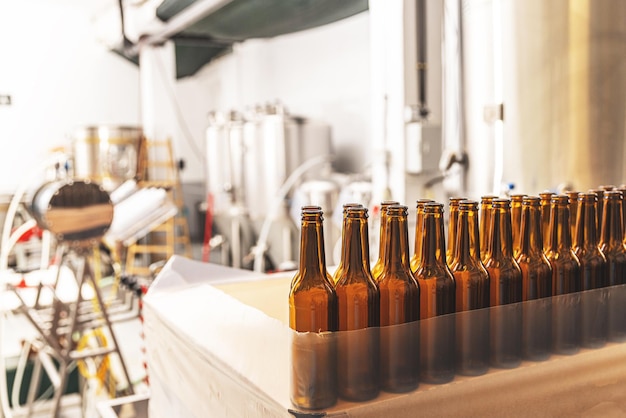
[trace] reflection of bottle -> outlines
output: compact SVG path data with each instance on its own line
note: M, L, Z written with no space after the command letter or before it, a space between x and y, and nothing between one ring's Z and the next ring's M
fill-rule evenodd
M551 200L550 219L546 256L552 267L552 286L553 296L559 296L581 291L580 264L571 247L569 216L569 198L565 195L554 195ZM556 353L565 354L570 354L577 351L580 344L580 305L578 296L562 296L554 300L553 307L553 349Z
M367 227L367 209L363 207L352 207L347 209L342 249L342 260L343 268L335 286L338 303L339 331L362 330L355 333L349 333L339 337L338 358L338 387L339 395L347 400L362 401L376 397L379 391L378 348L377 330L363 330L370 327L378 327L380 315L379 290L372 278L369 266L369 245Z
M343 210L342 233L342 254L343 252L343 248L345 241L345 237L347 218L347 214L349 209L355 207L362 207L362 205L357 203L348 203L343 205ZM343 263L343 257L341 257L338 265L333 275L332 282L336 284L343 271L344 266Z
M526 195L522 194L510 194L511 204L511 214L512 232L513 254L515 258L519 253L521 224L522 208L523 200Z
M423 224L424 208L425 204L433 201L429 199L418 199L416 205L416 224L415 228L414 251L413 256L411 257L410 264L411 270L414 274L419 264L421 256L421 251L423 231Z
M488 312L459 313L466 311L489 308L489 277L487 271L480 260L478 216L478 202L464 200L459 203L459 209L457 231L450 268L455 279L456 309L457 314L456 327L456 366L458 374L469 375L477 375L485 373L489 366L489 329Z
M419 349L415 336L410 327L388 327L412 322L419 320L419 287L410 270L409 264L407 218L407 206L389 205L386 209L385 223L384 252L383 269L377 281L380 293L381 357L381 382L384 389L391 392L404 392L417 388L419 376L419 358L417 354Z
M451 197L449 200L449 211L448 234L448 238L446 256L446 261L449 267L451 265L453 257L453 248L456 243L456 233L458 220L459 210L459 203L466 198L458 197Z
M532 360L540 360L548 357L551 350L551 305L549 299L552 295L552 270L549 262L543 253L540 206L540 197L529 196L523 199L519 253L516 259L522 273L522 300L526 302L546 298L543 300L522 305L522 354L524 358Z
M574 239L574 253L578 257L581 268L581 287L585 291L607 287L606 259L598 247L598 238L596 230L596 210L597 198L594 193L579 193L578 198L579 204ZM589 292L584 294L581 303L582 312L581 317L581 342L583 346L596 347L603 345L607 337L607 314L602 296L604 292Z
M380 229L379 248L379 252L377 261L372 268L372 276L376 281L381 274L382 273L385 255L385 248L387 235L385 230L386 226L386 211L389 206L400 204L396 201L382 201L380 207Z
M337 298L326 271L324 251L322 210L310 208L302 211L300 261L300 267L292 281L289 297L289 315L290 327L298 332L317 333L338 330ZM315 342L312 346L302 345L299 335L295 334L292 355L292 402L299 407L309 409L325 408L334 404L337 398L336 375L336 359L334 347L330 342L326 344Z
M554 193L546 191L539 193L540 199L540 205L541 217L542 229L543 247L544 253L547 249L548 241L547 234L548 236L550 213L550 209L551 199Z
M438 203L425 203L424 208L424 213L422 225L421 253L420 262L414 275L420 288L420 336L421 340L420 355L421 379L429 383L443 383L453 379L455 370L454 365L454 316L443 319L433 318L455 312L455 285L454 278L445 261L445 244L443 222L443 205Z
M621 215L623 202L623 197L620 191L607 191L604 197L604 207L603 220L599 247L607 261L608 281L609 286L626 284L626 251L624 247L622 219ZM626 305L623 301L616 297L615 291L609 290L609 301L608 336L611 341L620 341L626 338Z
M494 199L490 233L488 241L488 251L484 263L490 277L490 305L492 309L490 315L490 334L491 364L495 367L507 368L516 367L521 362L521 309L519 305L511 306L504 306L522 301L522 282L521 271L517 263L513 258L510 210L510 199Z
M488 240L490 232L491 224L491 219L493 208L492 206L493 200L497 198L497 196L486 195L481 197L480 208L480 220L479 229L480 239L481 261L485 262L486 256L489 249L489 244Z

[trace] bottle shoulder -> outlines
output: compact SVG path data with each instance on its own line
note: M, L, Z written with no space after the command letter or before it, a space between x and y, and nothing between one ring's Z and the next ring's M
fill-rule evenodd
M319 272L310 273L300 271L293 277L290 290L290 294L294 294L299 292L316 290L321 290L330 293L336 293L328 275L319 274Z

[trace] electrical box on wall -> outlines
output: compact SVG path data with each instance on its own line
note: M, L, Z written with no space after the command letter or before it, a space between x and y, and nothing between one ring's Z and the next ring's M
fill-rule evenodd
M406 172L409 174L419 174L438 170L439 162L441 158L442 151L441 136L441 126L437 125L433 125L423 122L411 122L406 125L406 130L405 134L406 142L405 156Z

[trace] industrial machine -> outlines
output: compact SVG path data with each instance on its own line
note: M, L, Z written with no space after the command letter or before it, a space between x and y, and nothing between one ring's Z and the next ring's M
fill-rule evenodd
M206 131L207 191L209 198L208 212L214 228L213 244L222 254L218 259L238 268L273 269L292 269L297 261L298 233L296 226L289 215L290 203L294 186L311 179L328 179L330 175L331 142L329 126L306 118L291 116L281 105L271 104L243 113L232 111L226 114L215 112L211 114L208 127Z

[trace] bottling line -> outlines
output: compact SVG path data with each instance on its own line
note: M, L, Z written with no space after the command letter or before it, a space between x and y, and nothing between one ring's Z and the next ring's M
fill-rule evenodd
M32 169L2 203L0 334L18 340L17 367L0 346L0 416L64 416L73 407L78 416L185 416L508 416L545 415L621 416L626 413L626 347L619 332L626 304L626 273L611 252L625 253L626 113L625 83L626 3L620 0L366 0L299 2L232 0L115 1L91 13L98 31L115 21L115 39L105 39L109 52L133 68L137 93L136 123L111 123L108 118L66 127L69 145ZM583 271L583 251L597 251L607 264L606 284L570 286L556 272L549 290L521 287L534 255L552 272L560 270L557 253L563 246ZM485 274L480 303L460 301L459 287L480 285L460 277L462 246ZM385 262L403 271L407 296L394 312L380 280ZM322 314L315 295L301 303L296 290L313 270L328 295ZM495 247L519 270L519 279L504 280ZM448 281L448 293L426 280L436 264ZM348 285L360 274L371 289L364 300ZM318 43L324 62L304 58ZM0 106L13 104L0 82ZM530 238L531 212L540 237ZM392 217L394 234L390 241L385 228ZM394 261L385 261L384 248L393 249ZM76 403L67 402L73 390L80 395Z

